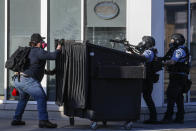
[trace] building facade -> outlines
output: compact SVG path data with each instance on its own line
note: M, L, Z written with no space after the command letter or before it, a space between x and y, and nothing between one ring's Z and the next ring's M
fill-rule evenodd
M13 104L17 103L18 97L14 97L10 94L13 88L13 83L11 79L13 72L9 71L4 68L5 62L10 55L15 51L18 46L27 46L30 39L31 34L36 32L47 38L46 41L48 44L47 50L54 50L54 39L78 40L81 41L88 40L94 44L123 51L125 51L123 45L114 45L108 41L115 38L122 39L126 38L130 43L135 45L140 42L143 35L152 35L156 41L156 47L159 53L158 56L163 56L168 49L169 40L172 33L181 33L185 36L187 45L191 51L192 59L192 66L190 76L193 82L191 90L186 94L184 94L185 105L196 105L196 72L194 62L196 58L196 0L0 0L0 42L1 46L0 51L0 101L0 105ZM164 71L160 71L160 80L154 85L153 98L157 107L164 107L166 103L165 91L168 83L168 74ZM55 76L44 76L42 84L47 94L48 100L48 104L55 105ZM54 61L52 61L47 63L47 69L54 69ZM29 104L37 104L32 98ZM145 104L142 100L142 106L145 107Z

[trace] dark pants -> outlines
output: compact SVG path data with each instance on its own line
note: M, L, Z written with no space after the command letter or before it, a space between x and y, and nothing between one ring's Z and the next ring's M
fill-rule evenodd
M143 90L143 97L148 107L150 114L150 119L156 120L157 119L157 115L155 105L154 103L151 95L153 90L153 84L152 80L150 80L146 79L145 81L144 79L143 87L142 92Z
M167 111L166 111L164 119L172 119L173 111L173 109L176 102L177 107L176 120L184 120L184 103L183 90L186 82L187 76L183 75L176 75L170 74L169 79L169 83L168 88L166 94L167 92Z

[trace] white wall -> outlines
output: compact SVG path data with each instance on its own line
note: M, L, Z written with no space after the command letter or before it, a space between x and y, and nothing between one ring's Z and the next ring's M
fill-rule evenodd
M156 47L158 50L159 54L157 55L162 56L163 56L164 52L164 0L127 0L127 24L126 22L127 28L127 32L126 37L127 39L130 43L135 45L141 41L142 36L146 35L150 35L154 37L156 41ZM164 85L163 80L163 72L160 72L160 79L158 83L154 84L153 94L152 95L155 102L156 106L162 106L163 104L164 89L163 88ZM145 106L144 101L142 101L142 106Z
M151 35L151 0L127 0L127 34L127 40L129 40L131 44L132 44L136 45L141 39L143 35Z

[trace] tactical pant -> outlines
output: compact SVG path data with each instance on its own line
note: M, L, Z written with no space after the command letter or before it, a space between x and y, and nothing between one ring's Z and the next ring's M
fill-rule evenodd
M167 92L167 110L165 114L164 119L172 120L170 119L172 119L173 111L174 113L173 109L176 102L177 107L176 120L184 120L184 104L183 89L185 85L187 77L188 76L182 75L170 74L169 79L169 83L168 88L166 94Z
M155 120L157 119L157 114L156 110L155 105L154 103L151 95L153 90L153 84L152 80L150 80L147 78L148 79L144 80L142 91L143 91L143 97L146 103L150 113L150 119Z

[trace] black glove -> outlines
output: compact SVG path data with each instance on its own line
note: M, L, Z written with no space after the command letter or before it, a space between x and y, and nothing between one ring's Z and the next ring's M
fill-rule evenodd
M44 74L49 75L55 75L56 73L56 69L52 69L54 70L44 70Z

